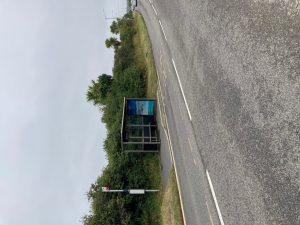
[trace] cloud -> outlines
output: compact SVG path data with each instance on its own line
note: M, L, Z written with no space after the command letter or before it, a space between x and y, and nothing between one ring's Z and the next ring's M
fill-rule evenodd
M110 21L105 21L102 12L103 4L115 4L108 0L104 3L96 0L66 0L62 1L54 0L29 0L25 1L9 0L1 0L0 5L0 87L0 121L1 125L0 134L0 193L1 197L0 206L0 225L29 225L78 224L81 217L89 208L85 194L106 163L102 147L103 140L106 134L104 125L100 123L100 115L98 109L86 102L85 94L90 81L102 73L111 74L113 59L113 51L104 47L104 41L107 36Z

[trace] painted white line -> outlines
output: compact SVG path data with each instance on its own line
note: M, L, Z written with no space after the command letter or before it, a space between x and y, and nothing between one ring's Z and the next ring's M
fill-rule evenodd
M167 39L164 29L160 20L159 19L159 23L163 32L165 40L167 41Z
M158 16L157 12L154 6L153 5L152 3L151 5L156 15L157 16Z
M217 211L218 215L221 225L224 225L224 223L221 213L220 208L219 208L215 193L212 183L211 179L209 175L208 170L206 170L207 177L211 191L214 201Z
M197 160L193 159L195 166L197 165L196 161Z
M213 221L209 208L207 201L206 200L206 204L209 215L211 224L214 225Z
M185 97L182 86L180 80L176 66L173 57L172 59L173 65L177 76L180 87L184 100L187 110L190 120L191 121L192 119L190 111Z

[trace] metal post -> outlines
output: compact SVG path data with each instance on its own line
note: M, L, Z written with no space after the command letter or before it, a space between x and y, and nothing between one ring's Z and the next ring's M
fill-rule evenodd
M102 192L106 192L117 193L122 192L132 194L145 194L147 192L159 192L159 190L157 189L121 189L111 190L107 187L102 187Z

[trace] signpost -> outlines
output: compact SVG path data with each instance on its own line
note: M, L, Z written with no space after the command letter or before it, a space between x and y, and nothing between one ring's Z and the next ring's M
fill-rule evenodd
M145 194L147 192L159 192L159 190L155 189L118 189L112 190L108 188L110 187L102 187L102 192L112 192L110 193L122 192L132 194Z

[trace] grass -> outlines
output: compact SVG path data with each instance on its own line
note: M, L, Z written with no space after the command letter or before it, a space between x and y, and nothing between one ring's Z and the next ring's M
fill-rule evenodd
M151 45L146 26L143 19L142 15L138 13L134 13L135 25L136 33L133 39L134 46L135 50L135 61L138 67L145 72L146 88L146 98L156 98L157 86L157 77L153 55ZM161 216L160 216L162 200L162 192L157 193L149 193L149 199L148 197L145 206L151 214L143 215L143 224L149 224L148 220L149 221L154 221L157 225L161 224ZM146 170L150 175L151 185L151 189L161 189L161 177L160 162L160 158L158 154L147 154L144 163Z
M179 195L174 170L172 168L166 189L164 193L155 194L151 195L146 204L146 207L150 209L151 215L144 216L144 224L148 224L147 221L151 216L151 221L156 221L155 224L170 225L183 225ZM136 33L133 40L135 51L135 60L139 68L145 71L146 89L146 98L157 98L157 89L158 81L154 59L152 51L151 44L146 25L142 16L140 13L135 12L134 14ZM154 189L159 188L162 190L161 178L160 161L159 155L154 155L152 154L147 156L145 163L146 170L150 172L152 184L150 188Z
M157 225L162 224L161 221L161 216L160 216L162 201L162 194L160 190L160 192L156 193L148 193L149 197L146 202L145 207L149 210L147 211L151 213L144 219L147 220L142 224L151 224L147 221L151 221L152 223ZM159 189L161 190L161 177L160 162L160 158L158 154L150 154L146 156L146 160L144 162L145 167L149 174L150 174L151 184L151 189ZM151 219L146 218L151 216Z
M167 187L163 197L162 204L161 212L162 216L162 224L165 225L182 225L183 223L183 219L182 215L181 210L179 195L177 185L174 168L173 168L169 176Z
M146 87L146 96L149 98L156 98L157 86L157 77L155 63L151 46L151 42L148 33L144 20L141 14L136 12L134 14L135 24L137 32L137 33L134 38L134 44L136 48L136 52L135 59L136 61L138 66L145 71Z

